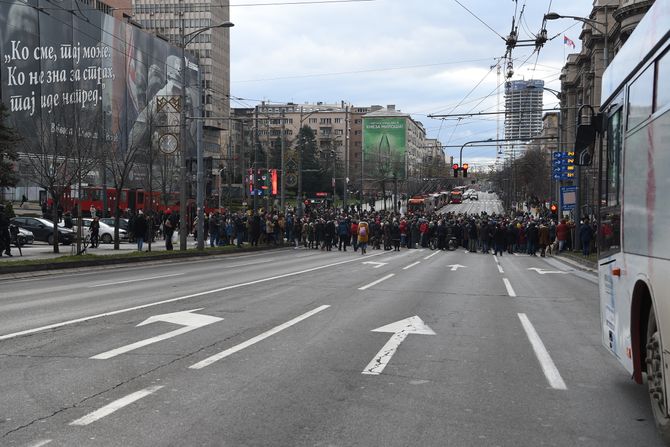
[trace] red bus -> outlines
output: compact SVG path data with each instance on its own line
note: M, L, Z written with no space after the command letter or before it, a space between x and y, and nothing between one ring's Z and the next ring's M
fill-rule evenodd
M149 192L142 189L124 188L118 197L115 188L107 187L106 193L107 197L107 207L110 212L118 207L122 211L129 209L134 211L150 209L154 211L159 212L169 209L175 212L179 212L179 193L171 192L166 194L156 191ZM103 186L91 185L82 187L81 194L77 194L77 188L72 188L61 197L60 203L65 211L71 210L78 204L86 216L92 206L97 210L103 210ZM195 202L192 198L187 201L187 208L195 207ZM48 199L47 204L50 208L53 204L53 199ZM206 208L205 212L211 211Z

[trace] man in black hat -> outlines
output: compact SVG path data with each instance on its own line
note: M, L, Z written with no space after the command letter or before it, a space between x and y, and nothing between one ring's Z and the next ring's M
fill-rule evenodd
M9 228L10 222L9 218L6 213L4 204L0 203L0 258L4 252L7 256L12 257L10 246L10 235Z

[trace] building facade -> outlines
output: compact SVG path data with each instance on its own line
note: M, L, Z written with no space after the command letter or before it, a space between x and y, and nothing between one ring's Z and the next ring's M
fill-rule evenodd
M198 33L203 28L216 26L230 20L229 0L214 1L172 0L163 1L151 0L133 0L132 19L149 32L164 38L174 45L180 47L182 43L182 26L185 39L187 52L197 57L201 68L201 77L203 110L199 116L203 117L203 146L205 157L225 157L228 137L230 82L230 28L214 28Z
M512 141L528 141L542 131L542 104L544 81L540 80L516 80L505 83L505 139Z
M580 52L569 55L560 75L561 87L560 150L569 151L573 149L576 133L576 125L579 119L586 124L590 118L591 107L597 114L601 101L601 83L604 70L625 42L652 4L654 0L594 0L592 11L583 26L580 35L582 47ZM577 185L582 205L581 216L594 214L597 202L597 189L598 161L595 157L592 165L578 168L579 174L576 181L560 182L564 185ZM582 117L577 116L582 109Z
M245 182L242 173L253 167L281 169L281 155L283 146L286 187L290 190L295 188L298 179L297 148L297 138L301 127L306 126L314 131L320 163L331 168L331 174L336 180L338 197L343 195L344 184L347 179L349 193L369 195L378 193L382 188L377 170L378 165L364 149L364 121L376 118L387 118L401 122L405 131L402 138L403 153L401 168L395 175L400 181L402 190L416 188L422 176L436 177L445 175L444 164L444 154L437 140L427 141L424 126L393 106L357 106L343 102L331 104L324 103L306 104L284 103L279 104L262 102L256 108L231 109L231 142L228 157L234 170L241 174L233 177L235 181Z

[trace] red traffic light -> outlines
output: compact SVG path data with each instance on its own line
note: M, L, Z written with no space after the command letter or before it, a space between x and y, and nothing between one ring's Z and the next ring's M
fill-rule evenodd
M551 204L550 206L550 210L552 213L556 213L558 209L558 206L555 204Z
M459 169L459 165L457 164L453 164L452 168L455 170L458 170Z

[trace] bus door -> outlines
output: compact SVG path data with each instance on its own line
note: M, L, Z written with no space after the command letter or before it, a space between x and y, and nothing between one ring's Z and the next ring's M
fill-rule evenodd
M623 263L621 221L622 212L623 136L623 112L622 101L616 101L619 103L612 106L607 116L607 131L605 141L601 140L600 157L600 202L598 226L598 267L600 278L600 294L601 320L604 346L614 354L631 374L633 370L630 323L631 293L627 289L627 282L622 274L624 268Z

